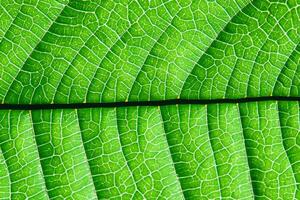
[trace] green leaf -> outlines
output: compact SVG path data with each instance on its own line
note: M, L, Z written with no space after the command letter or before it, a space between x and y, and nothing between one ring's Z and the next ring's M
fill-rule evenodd
M300 199L300 37L300 2L296 0L177 0L88 0L84 1L72 0L0 0L0 199L202 199Z
M72 110L1 111L1 136L0 140L1 154L1 191L4 197L10 195L12 199L37 198L50 198L95 199L120 198L149 199L157 197L175 199L215 199L226 198L243 199L264 198L275 199L279 198L286 199L299 198L299 141L300 127L299 102L271 102L256 103L197 105L178 105L158 107L149 106L116 108L95 108Z
M6 103L34 103L105 102L174 99L178 98L189 99L204 99L254 97L275 95L280 96L299 96L299 51L300 33L299 1L291 0L286 2L261 0L211 1L100 1L65 1L36 0L20 5L15 1L13 8L3 6L4 13L1 19L2 29L0 48L0 101ZM10 0L2 0L4 5Z

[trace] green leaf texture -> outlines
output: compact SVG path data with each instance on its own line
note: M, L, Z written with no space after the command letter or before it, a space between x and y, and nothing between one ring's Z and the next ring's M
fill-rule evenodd
M300 199L300 7L300 0L0 0L0 200L85 199L193 199ZM30 109L36 104L51 105L53 109ZM177 101L177 105L166 105L166 100ZM137 106L128 106L128 103L141 103ZM89 108L79 108L83 105L94 105ZM60 109L62 104L73 107ZM204 100L209 103L196 103ZM16 108L13 103L23 107ZM103 105L115 105L108 108ZM155 107L151 102L158 102Z
M153 106L114 108L105 108L21 111L2 110L0 114L0 145L2 153L0 159L1 178L0 187L1 199L23 199L27 198L38 199L131 199L250 199L300 199L299 187L300 177L300 159L299 155L300 119L298 102L280 102L270 101L256 103L196 105L178 105L158 107Z
M253 97L276 95L277 96L300 96L300 74L299 70L300 48L300 5L299 0L187 0L172 1L154 0L96 0L82 1L72 0L68 1L56 0L26 0L22 1L1 0L0 35L0 103L66 103L131 101L175 99L207 99Z

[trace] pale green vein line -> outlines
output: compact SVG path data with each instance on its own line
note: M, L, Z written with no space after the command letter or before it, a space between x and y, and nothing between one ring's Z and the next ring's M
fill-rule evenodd
M11 176L12 172L9 166L8 168L9 176L11 185L10 190L10 197L12 200L13 191L13 187L12 189L13 183L13 181ZM11 111L8 112L9 125L9 129L8 131L10 135L12 134L11 131L11 124L12 126L11 119ZM5 158L6 164L8 167L7 162L7 158Z
M178 174L177 171L174 161L173 154L171 152L170 147L170 143L165 130L165 126L161 111L161 107L159 106L158 105L158 109L160 120L162 123L162 127L164 134L163 134L167 143L168 147L168 154L169 154L172 161L172 166L174 170L176 176L176 180L178 181L180 187L180 191L182 195L182 196L184 199L188 199L188 198L183 191L182 187L182 183Z
M297 71L300 67L300 59L298 59L298 63L294 63L297 65L297 68L294 73L293 76L291 84L293 84L295 80L296 76L297 72L296 74ZM299 55L300 53L300 43L299 43L296 49L296 51ZM290 88L289 91L289 95L291 95L291 89L293 88Z
M47 186L46 183L46 182L42 166L41 162L41 158L40 153L38 149L37 141L36 140L36 136L35 132L34 125L32 117L32 112L30 109L29 114L29 120L31 124L32 128L33 136L33 140L31 141L33 141L37 151L39 161L40 165L38 166L39 168L40 173L43 179L43 184L47 197L47 199L50 199Z
M101 66L103 62L107 57L110 52L112 52L111 50L115 47L118 42L122 40L122 39L125 35L132 27L136 22L132 23L131 23L125 31L121 33L117 40L115 41L107 51L106 53L101 60L98 66ZM89 95L87 95L90 90L90 88L92 85L93 80L97 77L96 76L98 73L99 68L97 68L97 69L93 75L93 77L92 77L90 82L87 88L88 88L86 94L84 103L85 102L87 102L87 96ZM135 21L139 21L139 19L141 19L146 13L146 11L144 11L143 15L139 16L137 20ZM102 92L103 94L103 90L104 91L106 87L103 87L101 94ZM108 83L108 80L107 81Z
M59 92L58 89L60 86L61 84L62 86L62 81L65 75L68 71L71 66L74 66L74 62L75 62L77 57L80 55L81 51L84 47L86 47L87 44L94 35L95 37L95 33L102 27L99 26L96 30L92 31L90 29L90 35L77 51L77 52L73 57L73 58L69 63L68 67L66 69L63 73L60 79L59 84L57 87L57 90L56 90L52 100L52 104L53 102L54 101L57 94ZM100 6L102 2L101 0L101 3L97 6L101 7ZM97 35L96 37L98 38Z
M290 56L289 54L285 63L281 69L281 70L278 76L277 77L276 81L273 88L272 94L273 94L275 89L279 82L278 83L279 79L279 78L282 74L284 69L288 68L288 63L292 58L294 55L294 53L296 53L298 48L300 44L299 42L298 45L295 46L293 50L290 54ZM294 76L295 76L297 69L295 69L295 71ZM293 78L291 81L291 85L293 80Z
M262 52L262 47L264 47L267 43L268 39L269 39L273 32L276 27L276 25L277 25L281 24L279 23L288 13L288 12L286 13L277 20L276 19L276 23L268 33L270 34L267 34L264 30L264 32L267 36L264 42L260 47L258 52L257 53L253 63L251 67L252 68L250 74L249 79L248 77L247 88L247 95L249 95L249 91L250 87L249 88L251 77L255 68L256 67L254 67L257 62L257 60L259 56L260 52Z
M11 180L10 175L6 161L6 158L5 160L2 150L2 146L0 142L0 153L2 156L4 162L2 163L5 165L7 174L8 174L8 180L9 182L8 183L9 191L11 191ZM9 194L11 199L11 192ZM0 199L2 198L1 196Z
M58 13L56 17L51 23L48 27L48 30L45 31L40 40L33 48L31 51L31 52L27 58L23 63L14 79L9 86L5 94L4 93L4 97L2 101L5 102L6 97L12 86L14 82L20 73L27 62L28 62L29 58L31 58L32 54L35 50L38 45L42 42L45 36L48 32L49 30L53 25L57 19L64 10L68 5L70 3L69 1L66 5L65 4L59 13Z
M80 133L79 132L80 136L80 140L81 139L84 152L84 159L86 160L89 170L89 175L88 175L90 180L93 184L93 190L96 197L97 195L96 187L95 183L91 169L90 163L87 156L86 151L87 153L84 143L82 135L82 131L79 118L78 111L79 110L75 109L76 117L76 119Z
M244 129L242 119L241 120L240 104L237 104L237 107L239 116L239 120L241 125L242 139L244 141L244 145L246 156L246 161L249 171L249 173L248 173L251 186L251 190L253 198L254 199L255 199L255 195L253 182L252 179L253 179L251 173L251 169L249 163L249 159L248 154L249 156L248 149L246 143Z
M152 54L152 52L154 48L158 43L159 41L169 28L172 27L174 19L176 19L177 14L183 9L181 7L172 18L169 24L166 28L166 29L162 31L162 32L159 36L154 42L151 48L148 52L148 53L143 62L143 63L139 69L139 70L136 76L135 75L135 79L132 84L130 88L131 88L129 92L127 97L127 101L129 100L130 96L137 79L138 79L140 74L146 63L146 62L148 59Z
M15 21L18 17L20 13L23 6L23 4L21 4L18 10L18 12L10 24L10 25L4 34L0 41L0 45L1 45L3 40L7 38L6 37L10 30L14 24ZM3 6L1 4L1 7L5 10Z
M278 102L276 102L276 110L278 114L279 124L281 136L282 145L284 150L284 154L286 155L288 162L289 165L293 173L293 179L295 183L295 190L294 199L296 199L297 190L299 191L298 185L299 186L296 179L296 172L293 166L290 158L288 154L287 148L284 141L285 139L283 135L282 125L282 121L280 120L282 120L279 109L278 104Z
M116 124L119 137L118 137L120 144L121 148L121 152L123 156L127 167L133 180L135 187L138 193L140 193L144 200L145 199L146 199L143 193L141 192L139 187L138 187L136 178L132 169L130 166L129 161L124 151L124 145L121 138L121 132L119 127L119 123L118 114L117 108L115 108L115 113L117 121L117 123Z
M190 75L189 74L183 82L182 87L180 91L180 95L178 96L181 96L183 91L183 88L189 76L190 76L195 69L196 66L199 65L200 65L199 62L201 60L208 50L209 49L210 49L212 45L222 33L229 23L231 23L232 19L236 17L239 13L243 12L243 9L248 7L248 5L252 2L250 1L248 2L240 8L240 11L238 12L228 20L228 21L217 34L215 38L211 41L210 45L206 47L207 48L203 50L203 53L199 58L197 62L195 62L195 64L190 71Z
M12 183L11 174L7 164L7 160L4 155L3 152L1 141L0 142L0 154L1 154L3 155L4 163L6 167L8 173L9 179L9 187L10 195L10 199L12 199Z
M210 124L209 121L208 111L208 107L209 106L205 105L206 111L207 123L208 133L209 143L213 157L214 163L215 163L214 166L216 172L218 184L220 195L220 199L222 199L222 190L220 180L219 171L217 163L217 159L216 158L215 153L212 142L211 133L210 135L211 127L208 125Z
M84 43L77 51L76 55L74 55L73 59L70 61L68 66L64 72L63 73L61 77L59 82L57 83L59 83L55 92L51 103L54 103L56 96L58 93L59 92L58 89L62 84L63 83L62 81L64 77L72 65L73 67L74 65L74 61L75 63L76 59L80 54L81 50L85 47L86 47L87 44L97 31L97 30L91 33L91 34Z

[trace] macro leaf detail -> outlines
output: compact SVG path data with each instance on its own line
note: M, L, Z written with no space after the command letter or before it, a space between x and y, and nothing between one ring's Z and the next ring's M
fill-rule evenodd
M300 0L104 0L0 0L0 199L222 199L300 199L300 109Z

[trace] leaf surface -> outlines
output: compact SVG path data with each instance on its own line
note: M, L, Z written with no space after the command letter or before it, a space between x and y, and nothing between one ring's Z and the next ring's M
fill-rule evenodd
M286 2L261 0L211 1L99 1L76 1L62 2L46 0L36 0L23 5L15 5L14 9L2 8L11 16L8 21L3 16L3 28L0 46L0 100L4 103L21 103L25 104L48 103L72 103L161 100L178 98L187 99L207 99L273 96L299 96L299 47L300 37L299 2L292 0ZM19 7L19 13L14 14Z
M111 197L119 198L150 199L157 197L177 199L209 199L232 198L237 199L270 198L281 198L286 199L299 198L299 170L298 142L300 121L299 116L299 104L295 102L271 102L232 104L192 105L178 105L158 107L92 108L88 109L70 110L1 111L1 140L0 145L2 153L1 164L3 176L0 189L7 195L10 186L12 197L31 197L45 195L45 198L104 199ZM27 182L31 187L26 188L20 179Z
M300 91L300 2L296 0L199 0L153 0L149 1L139 0L91 0L87 1L69 0L0 0L0 199L189 199L300 199L300 113L299 109Z

